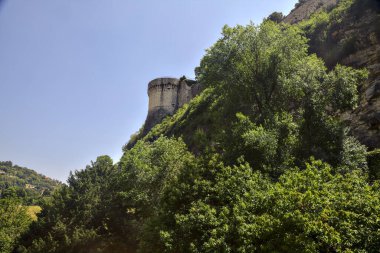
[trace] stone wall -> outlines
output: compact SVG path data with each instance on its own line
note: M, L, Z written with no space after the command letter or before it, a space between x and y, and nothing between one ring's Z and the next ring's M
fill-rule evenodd
M144 135L155 125L161 122L165 117L169 115L173 115L180 107L187 103L201 91L201 85L192 80L184 78L179 79L175 78L157 78L148 83L148 87L149 105L148 110L148 114L144 126L143 133Z
M154 111L161 108L166 110L172 114L176 108L177 102L177 91L179 83L179 80L175 78L158 78L151 81L148 85L149 106L148 108L149 112Z
M187 103L193 98L191 90L192 90L192 86L187 83L186 80L181 80L179 85L178 88L178 95L177 93L178 101L178 108L182 107L183 105Z

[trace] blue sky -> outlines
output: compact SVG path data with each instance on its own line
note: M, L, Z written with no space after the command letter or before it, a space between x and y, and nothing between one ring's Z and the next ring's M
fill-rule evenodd
M204 53L219 37L223 25L247 24L251 20L257 24L265 17L274 11L282 11L285 15L291 10L297 0L117 0L0 0L0 160L10 160L19 165L31 168L50 177L65 181L70 171L82 169L99 155L108 154L116 161L121 157L121 148L144 122L147 111L148 100L146 88L149 81L159 76L194 77L194 70Z

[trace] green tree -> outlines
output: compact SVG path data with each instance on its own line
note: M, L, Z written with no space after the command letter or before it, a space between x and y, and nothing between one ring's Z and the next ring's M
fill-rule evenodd
M343 147L344 137L344 127L338 115L342 112L354 108L358 100L357 87L367 76L367 72L363 70L357 70L339 65L329 73L322 60L313 55L308 55L308 47L306 39L297 27L267 21L258 26L251 24L246 26L224 27L222 37L208 50L196 72L200 82L212 87L222 98L222 110L226 118L233 119L238 112L246 116L248 121L253 122L241 132L241 117L231 123L225 121L225 134L220 136L220 141L225 150L226 160L232 164L240 155L244 154L247 161L257 169L270 168L277 167L280 171L274 172L273 176L278 176L281 172L281 164L288 165L292 159L302 165L311 155L315 157L336 165ZM268 163L268 160L275 161L275 164ZM287 154L281 157L283 153Z
M38 221L34 223L29 232L24 236L21 244L18 248L17 252L97 252L109 246L100 237L107 238L109 235L107 225L107 199L109 191L106 190L111 182L111 176L114 171L113 163L111 158L107 156L100 156L89 166L84 170L78 171L70 175L67 181L68 185L64 185L57 191L53 195L51 200L44 205L41 213L38 217Z
M159 233L162 220L168 214L164 210L163 204L166 199L171 197L164 194L171 190L172 185L177 182L179 174L186 168L190 168L194 167L195 159L181 139L177 140L164 137L161 137L152 143L139 141L133 148L125 153L121 159L119 165L120 172L117 182L113 191L117 193L115 200L116 209L120 210L117 227L122 234L129 235L131 248L140 249L141 252L156 252L156 244L159 243Z
M0 199L0 253L10 253L15 246L20 236L27 230L29 226L32 221L30 216L27 213L25 207L21 206L21 203L15 199L11 198L5 199Z
M274 12L270 14L264 21L270 20L271 21L278 23L280 23L285 17L282 12Z
M176 222L169 228L160 232L164 248L161 252L377 252L380 245L378 240L380 224L378 217L380 213L380 199L378 182L371 186L366 182L366 178L359 169L342 175L334 173L330 166L319 161L312 161L302 172L297 168L289 170L279 178L279 182L274 182L264 177L261 173L252 171L248 164L242 163L236 166L225 166L221 164L215 164L208 168L209 173L207 177L202 176L195 179L193 184L187 185L196 197L192 202L176 210L174 215Z

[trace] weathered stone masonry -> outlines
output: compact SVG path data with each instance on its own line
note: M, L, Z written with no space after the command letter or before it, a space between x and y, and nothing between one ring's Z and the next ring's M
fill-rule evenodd
M173 115L178 109L188 102L199 93L200 89L200 85L194 81L184 78L179 79L175 78L164 77L160 78L157 78L149 82L148 87L149 104L148 113L144 126L144 135L155 125L159 123L168 115Z

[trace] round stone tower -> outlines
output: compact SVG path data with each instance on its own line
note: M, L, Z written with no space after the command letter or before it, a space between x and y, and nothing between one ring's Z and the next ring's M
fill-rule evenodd
M157 78L149 82L148 87L149 105L147 118L145 122L144 128L144 132L148 132L153 126L162 121L163 118L168 115L172 115L178 107L178 89L180 82L180 80L176 78L162 77L164 78Z

